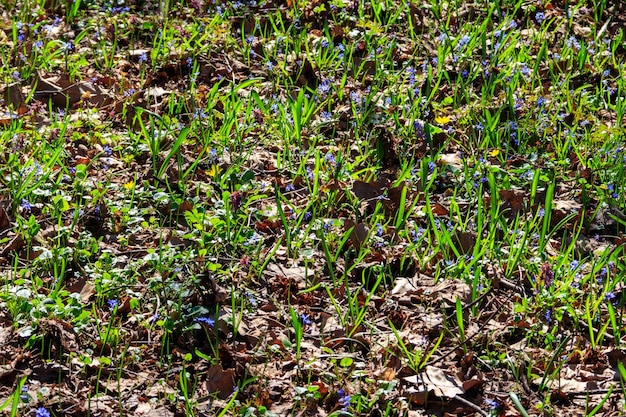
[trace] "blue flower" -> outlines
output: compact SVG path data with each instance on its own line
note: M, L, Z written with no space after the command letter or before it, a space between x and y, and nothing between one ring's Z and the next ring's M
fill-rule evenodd
M469 43L470 39L471 39L469 35L464 35L458 42L456 46L456 50L462 49L464 47Z
M199 108L197 108L194 113L193 116L194 119L205 119L207 116L203 109Z
M49 412L46 408L42 407L40 407L35 410L35 417L49 417L51 416Z
M542 23L545 19L545 14L542 12L537 12L535 15L535 20L536 20L538 24L542 24Z
M351 396L346 393L343 389L339 389L337 393L339 395L338 404L339 405L345 410L349 407L351 400Z
M328 94L330 91L331 85L331 81L328 79L324 79L320 84L318 87L318 92L321 94Z
M208 317L198 317L194 319L194 322L204 324L208 326L214 326L215 322L212 318Z
M23 198L20 204L21 208L25 211L30 211L32 207L28 200L24 199Z
M496 400L486 399L485 398L485 403L492 411L497 410L501 407L501 406L500 402Z
M311 320L307 314L301 314L300 317L300 321L301 321L303 325L311 325L312 321Z
M62 42L61 45L61 50L66 53L67 53L73 50L74 48L73 44L70 42Z
M112 299L111 299L107 301L107 303L110 309L112 310L116 307L117 307L119 303L118 300Z

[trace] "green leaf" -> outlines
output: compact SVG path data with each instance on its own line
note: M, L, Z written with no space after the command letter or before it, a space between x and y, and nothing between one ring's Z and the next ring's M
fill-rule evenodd
M353 359L349 357L343 357L340 362L340 366L345 368L350 367L353 363Z

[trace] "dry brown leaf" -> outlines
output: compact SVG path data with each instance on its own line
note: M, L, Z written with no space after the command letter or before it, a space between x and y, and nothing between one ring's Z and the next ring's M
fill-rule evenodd
M207 375L206 388L208 392L217 394L220 399L225 399L232 395L236 386L234 369L228 369L224 370L220 364L214 364L209 369Z

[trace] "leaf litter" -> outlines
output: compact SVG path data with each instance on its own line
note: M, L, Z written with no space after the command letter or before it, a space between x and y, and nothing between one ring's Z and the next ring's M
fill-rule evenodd
M623 308L621 252L624 224L621 171L614 169L622 114L613 106L621 72L615 61L590 59L605 33L610 46L601 53L621 58L619 4L596 10L560 2L498 3L503 16L470 2L424 6L412 2L398 13L359 2L308 2L301 11L294 2L190 3L173 11L168 24L139 7L81 5L81 19L100 18L103 31L87 41L78 35L80 19L59 5L37 4L38 19L16 23L3 8L2 35L7 52L34 53L43 30L57 56L25 68L12 61L19 82L3 83L1 124L12 135L0 159L4 180L0 223L3 284L0 301L0 407L15 403L21 414L51 412L55 415L189 415L193 414L274 415L501 415L582 413L589 401L606 415L623 414L623 395L615 381L625 377L615 310ZM592 122L617 148L586 149L576 132ZM521 47L527 45L512 65L477 57ZM576 90L578 102L562 106L551 98L564 83ZM479 42L464 31L483 18L490 37ZM606 108L598 110L580 89L606 92ZM590 133L595 148L606 146Z

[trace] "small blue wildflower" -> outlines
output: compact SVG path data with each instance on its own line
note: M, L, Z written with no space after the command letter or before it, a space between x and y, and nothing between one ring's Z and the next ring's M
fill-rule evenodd
M301 314L299 317L302 324L305 325L310 325L313 323L307 314Z
M548 309L545 314L545 318L548 323L550 323L552 322L551 311L552 310Z
M332 166L336 166L336 159L333 153L328 151L324 157L325 161Z
M20 207L25 211L29 211L33 208L32 207L28 200L23 198L20 204Z
M485 404L493 411L498 410L501 406L500 402L496 400L486 399L485 400Z
M345 47L343 43L336 45L336 49L340 52L338 54L338 58L343 59L344 57L345 51Z
M609 302L613 302L616 298L616 295L612 292L608 291L610 292L605 293L605 300Z
M207 325L208 326L214 326L215 322L212 318L208 317L196 317L194 320L194 322Z
M320 43L320 44L323 48L327 48L329 46L329 42L328 39L324 38L323 38Z
M546 103L547 100L546 99L542 97L538 97L537 99L536 106L539 108L543 107Z
M290 183L286 185L285 190L287 192L295 191L295 186L291 183Z
M108 305L111 310L115 309L119 304L118 300L113 299L109 299L107 302Z
M251 44L253 43L255 38L253 38L255 37L251 35L245 38L246 43Z
M26 393L28 392L28 386L24 385L21 390L23 394L20 395L20 399L23 401L28 401L29 397Z
M323 95L329 94L331 86L331 82L330 79L325 79L319 84L318 88L318 92Z
M416 135L418 138L422 138L424 135L424 123L419 120L415 120L413 124L414 130L415 128Z
M538 212L538 217L542 218L542 216L543 218L545 214L545 210L544 208L540 208Z
M523 76L527 78L531 76L532 75L532 71L525 63L521 65L520 72Z
M575 49L576 51L580 50L581 46L579 42L574 36L570 36L566 41L566 45L571 48Z
M148 59L147 55L144 51L139 57L138 62L141 64L146 63Z
M197 108L194 113L193 115L194 119L205 119L207 116L203 109L199 108Z
M425 229L420 227L417 228L419 229L411 231L411 237L412 243L418 243L419 240L423 235L425 231Z
M469 42L471 38L470 37L469 35L464 35L458 42L456 46L456 50L459 50L466 46Z
M70 42L61 42L61 50L66 53L67 53L73 50L74 48L73 44Z
M44 407L40 407L35 410L35 417L49 417L51 416L49 411L45 408Z
M338 404L339 405L340 405L342 409L346 410L349 406L351 401L351 396L346 393L343 389L339 389L337 393L339 395Z
M260 242L262 240L260 235L258 235L255 231L248 239L244 244L244 246L253 246Z
M105 145L103 148L103 153L104 151L105 156L110 157L112 154L112 150L109 145Z
M542 24L545 19L545 14L542 12L537 12L535 15L535 20L536 20L538 24Z
M310 211L306 211L308 212L305 212L303 218L305 221L309 221L312 217L312 213Z

